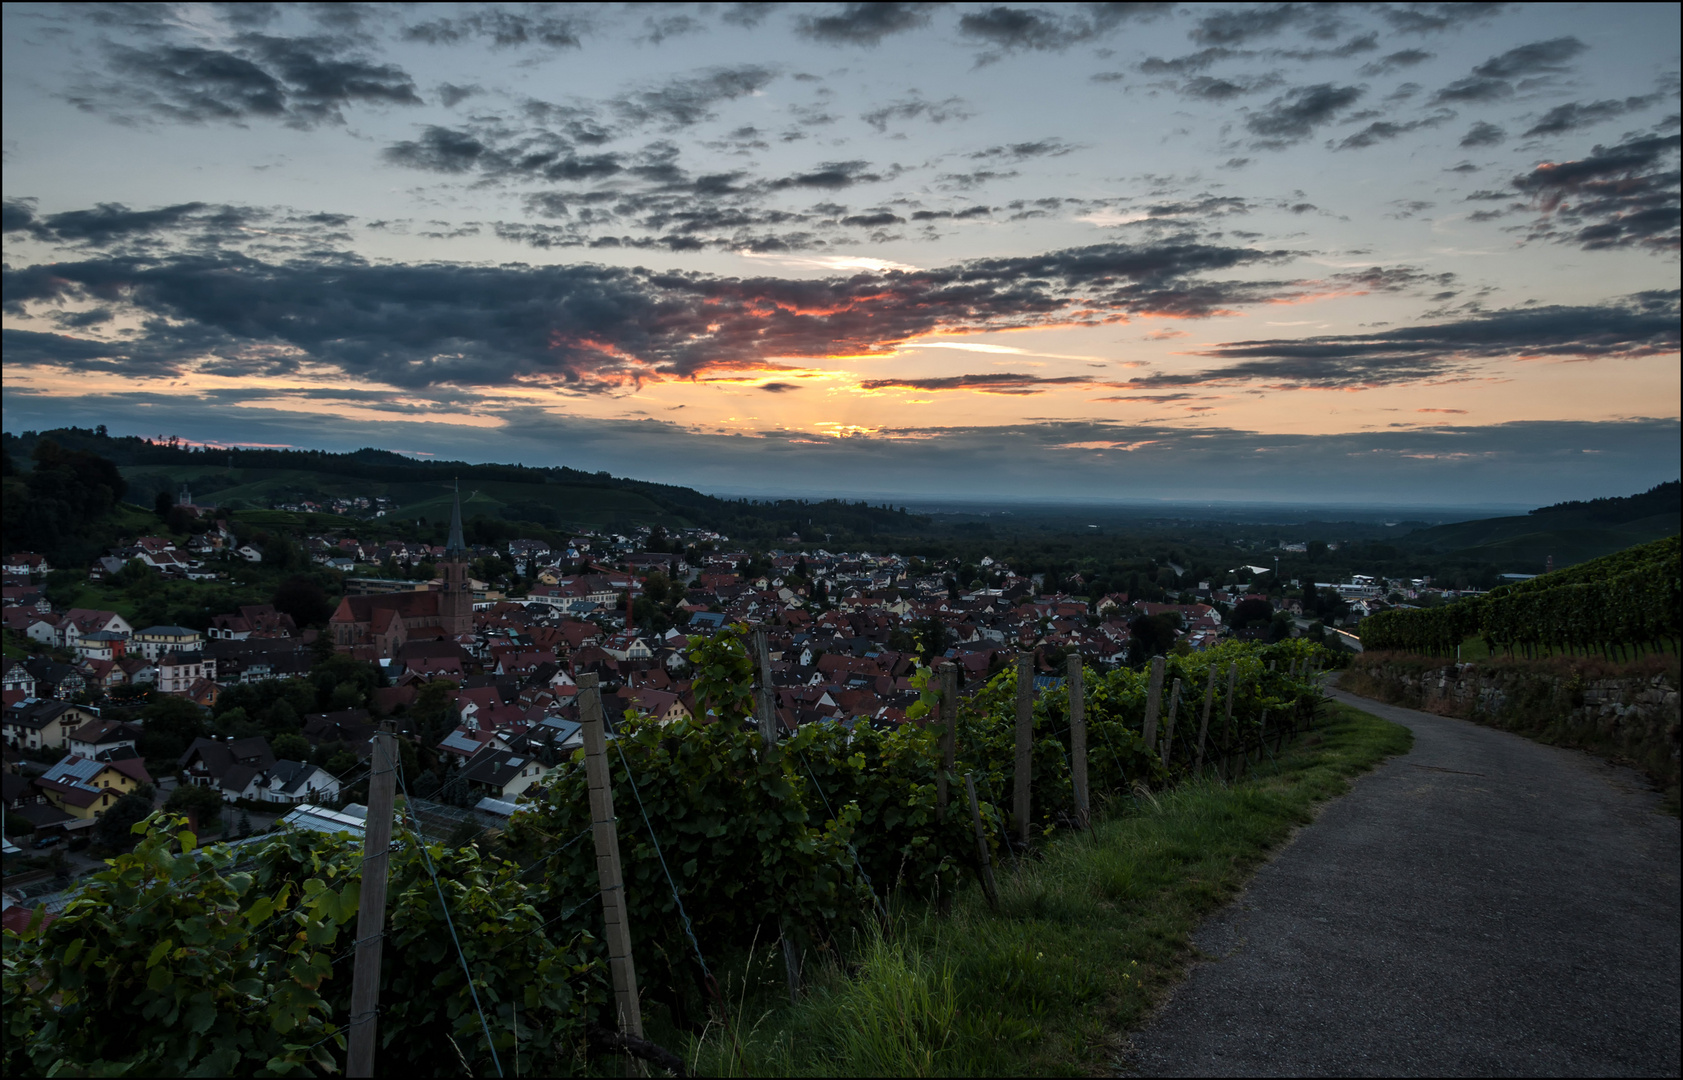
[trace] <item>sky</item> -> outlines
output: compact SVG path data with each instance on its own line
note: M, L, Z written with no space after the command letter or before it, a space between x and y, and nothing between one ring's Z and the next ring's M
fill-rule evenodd
M16 432L73 424L208 444L390 449L419 456L574 466L731 494L1513 506L1637 491L1679 474L1679 6L1672 4L667 4L603 5L5 4L4 19L4 428Z

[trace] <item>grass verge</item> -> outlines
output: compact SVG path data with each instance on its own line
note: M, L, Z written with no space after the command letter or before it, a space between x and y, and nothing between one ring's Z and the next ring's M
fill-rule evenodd
M808 964L808 989L798 1006L784 998L780 952L773 944L735 962L725 981L735 1023L688 1037L651 1024L651 1036L680 1052L705 1075L1082 1075L1113 1071L1125 1031L1140 1024L1194 956L1188 937L1204 918L1231 900L1261 862L1313 815L1316 804L1346 792L1349 779L1412 745L1408 730L1346 706L1327 706L1321 725L1231 788L1212 782L1191 783L1109 807L1090 833L1058 836L1040 857L1000 872L1001 909L994 913L974 885L956 895L946 916L927 904L903 905L884 931L848 944L846 957Z

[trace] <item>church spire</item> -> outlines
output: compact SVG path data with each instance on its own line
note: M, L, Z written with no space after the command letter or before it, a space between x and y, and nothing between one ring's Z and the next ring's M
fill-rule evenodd
M464 541L458 479L456 484L451 521L446 548L446 557L450 559L456 559L466 555L466 546Z

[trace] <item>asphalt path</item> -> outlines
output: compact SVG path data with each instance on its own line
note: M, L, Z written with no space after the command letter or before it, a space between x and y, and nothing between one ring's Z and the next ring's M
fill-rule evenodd
M1683 1006L1680 996L1680 824L1638 774L1594 758L1467 722L1381 704L1334 690L1336 698L1414 730L1414 748L1358 780L1255 877L1238 901L1200 927L1193 940L1205 957L1146 1027L1134 1034L1124 1073L1172 1076L1399 1075L1679 1075Z

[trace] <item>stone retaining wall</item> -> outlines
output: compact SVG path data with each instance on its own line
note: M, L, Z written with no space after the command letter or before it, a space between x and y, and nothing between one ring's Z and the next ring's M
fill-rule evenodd
M1391 703L1470 720L1538 737L1544 741L1591 750L1640 766L1665 788L1676 790L1681 755L1677 661L1657 659L1644 670L1610 673L1593 664L1565 660L1533 662L1447 663L1421 658L1367 654L1354 659L1341 684L1348 690Z

